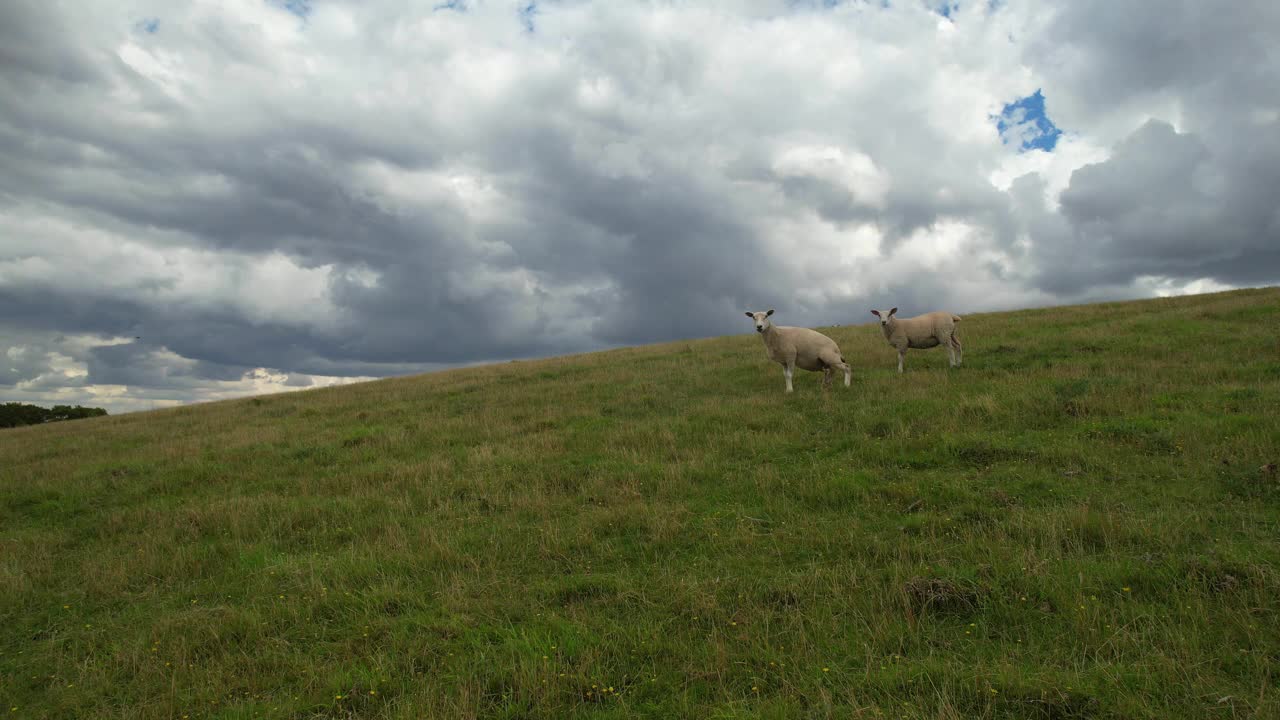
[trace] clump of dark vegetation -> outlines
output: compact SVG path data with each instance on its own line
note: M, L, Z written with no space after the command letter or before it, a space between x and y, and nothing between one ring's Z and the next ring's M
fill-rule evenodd
M16 427L107 415L106 409L80 406L57 405L51 408L44 408L39 406L14 402L0 404L0 428Z
M908 600L908 605L916 616L928 614L941 615L956 615L970 612L978 608L980 596L977 588L971 584L938 577L915 577L904 583L903 590Z

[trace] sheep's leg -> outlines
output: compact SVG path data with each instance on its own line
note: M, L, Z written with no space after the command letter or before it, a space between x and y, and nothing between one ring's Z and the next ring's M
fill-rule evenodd
M952 334L950 339L954 349L956 358L955 365L959 367L962 363L963 350L961 342L956 335Z
M844 373L845 379L844 383L847 388L851 383L851 367L846 363L841 355L838 352L832 351L825 354L821 357L826 369L827 377L824 381L824 385L830 385L834 378L836 369L841 369Z
M947 349L949 357L949 367L953 368L957 365L956 358L955 349L949 337L943 341Z
M784 374L786 385L786 392L789 393L793 392L792 378L793 374L794 364L789 362L784 365Z
M904 360L906 352L905 348L898 350L898 372L900 375L903 371Z

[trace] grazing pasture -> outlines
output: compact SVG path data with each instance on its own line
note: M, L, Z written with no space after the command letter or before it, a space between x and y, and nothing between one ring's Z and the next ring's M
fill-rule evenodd
M365 384L0 431L0 715L17 718L1276 718L1280 710L1280 290L1274 288L1145 301L961 316L965 364L948 370L946 352L915 352L903 376L867 307L849 308L851 325L825 329L853 369L853 387L821 392L821 375L802 373L789 396L750 326L740 335L466 369Z

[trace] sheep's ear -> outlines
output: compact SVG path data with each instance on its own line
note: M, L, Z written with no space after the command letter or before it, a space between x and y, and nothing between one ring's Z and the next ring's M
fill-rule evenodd
M870 312L874 315L878 317L880 316L880 312L878 310L872 309Z
M895 307L890 310L889 315L891 316L895 314L898 310L899 309Z
M766 316L770 316L775 313L773 309L771 309L767 311Z
M754 318L754 313L753 313L749 311L744 313L748 317Z

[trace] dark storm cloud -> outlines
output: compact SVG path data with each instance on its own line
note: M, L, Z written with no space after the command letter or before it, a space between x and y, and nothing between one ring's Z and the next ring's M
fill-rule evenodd
M603 342L632 344L672 338L705 336L724 329L733 312L750 300L778 299L767 277L768 255L760 244L755 229L740 220L736 202L684 173L659 165L648 178L608 177L583 164L572 162L563 139L543 137L530 154L521 189L530 204L555 209L564 220L556 224L591 230L547 239L530 254L519 250L520 260L562 282L572 281L575 275L607 282L610 289L591 298L597 316L593 335Z
M1280 37L1280 4L1265 0L1242 0L1227 7L1191 0L1176 0L1172 2L1110 2L1106 0L1084 0L1059 4L1045 32L1029 45L1034 60L1077 97L1084 108L1093 111L1150 99L1154 95L1174 90L1187 99L1249 104L1275 102L1277 80L1280 69L1274 49ZM1192 110L1205 113L1232 112L1230 108L1213 109L1204 107Z
M274 133L235 144L222 144L210 137L206 146L181 147L192 139L150 137L147 147L117 146L111 163L85 157L84 142L93 142L81 137L50 138L28 144L10 156L10 173L0 180L0 187L17 196L38 193L41 199L100 213L127 224L182 232L203 246L252 252L278 249L309 262L392 262L400 252L429 245L432 238L446 232L429 217L413 218L412 223L383 211L367 199L356 196L338 180L345 169L335 157L335 143L306 144L306 133L279 138ZM193 178L210 180L217 188L182 187L182 182ZM82 180L67 183L49 182L80 172ZM4 137L20 137L20 131L0 125ZM89 173L104 172L99 180ZM366 158L376 157L372 148Z
M26 79L72 84L101 82L103 77L94 58L73 43L66 42L74 32L69 19L57 4L35 0L15 0L6 4L0 25L0 68L4 68L4 77L11 82L19 82Z
M98 334L126 339L128 343L94 348L78 359L86 363L91 383L145 385L143 378L152 377L156 387L172 387L171 378L184 378L183 382L198 380L235 380L254 367L291 368L294 372L327 376L362 376L411 373L432 368L427 362L385 362L358 356L343 347L342 342L287 324L263 325L247 322L241 314L202 312L137 302L104 301L98 297L67 292L48 295L0 292L0 325L30 332L54 326L67 333ZM163 347L177 356L153 355Z
M74 288L0 288L0 326L31 332L50 330L71 333L97 333L107 335L130 335L153 311L138 302L106 299L91 295L77 295Z
M145 344L136 342L96 347L89 350L87 381L94 384L140 386L159 388L191 387L198 384L203 380L239 380L249 368L230 368L207 362L183 361L179 358L170 359L156 349Z
M19 345L11 338L0 338L0 386L12 387L22 383L35 382L50 369L49 346L44 343L27 340Z
M1033 49L1064 91L1062 109L1072 116L1101 116L1146 103L1155 107L1176 106L1174 118L1149 120L1116 143L1108 160L1076 169L1060 198L1062 219L1040 217L1032 221L1042 287L1056 294L1077 292L1099 285L1121 285L1143 275L1185 280L1206 278L1228 285L1266 284L1280 280L1280 221L1277 217L1274 189L1280 182L1280 54L1280 4L1243 1L1224 13L1204 3L1179 2L1165 5L1083 2L1064 5Z
M1276 263L1280 234L1273 197L1255 189L1278 186L1280 175L1280 158L1265 158L1280 142L1259 138L1263 158L1231 158L1230 149L1217 154L1193 134L1178 134L1169 124L1152 121L1121 143L1109 160L1076 170L1061 197L1062 215L1071 228L1070 238L1057 238L1058 242L1042 242L1053 236L1041 235L1045 286L1058 292L1098 283L1118 284L1142 275L1192 279L1208 277L1229 285L1275 280L1280 268ZM1280 124L1272 129L1279 136Z

